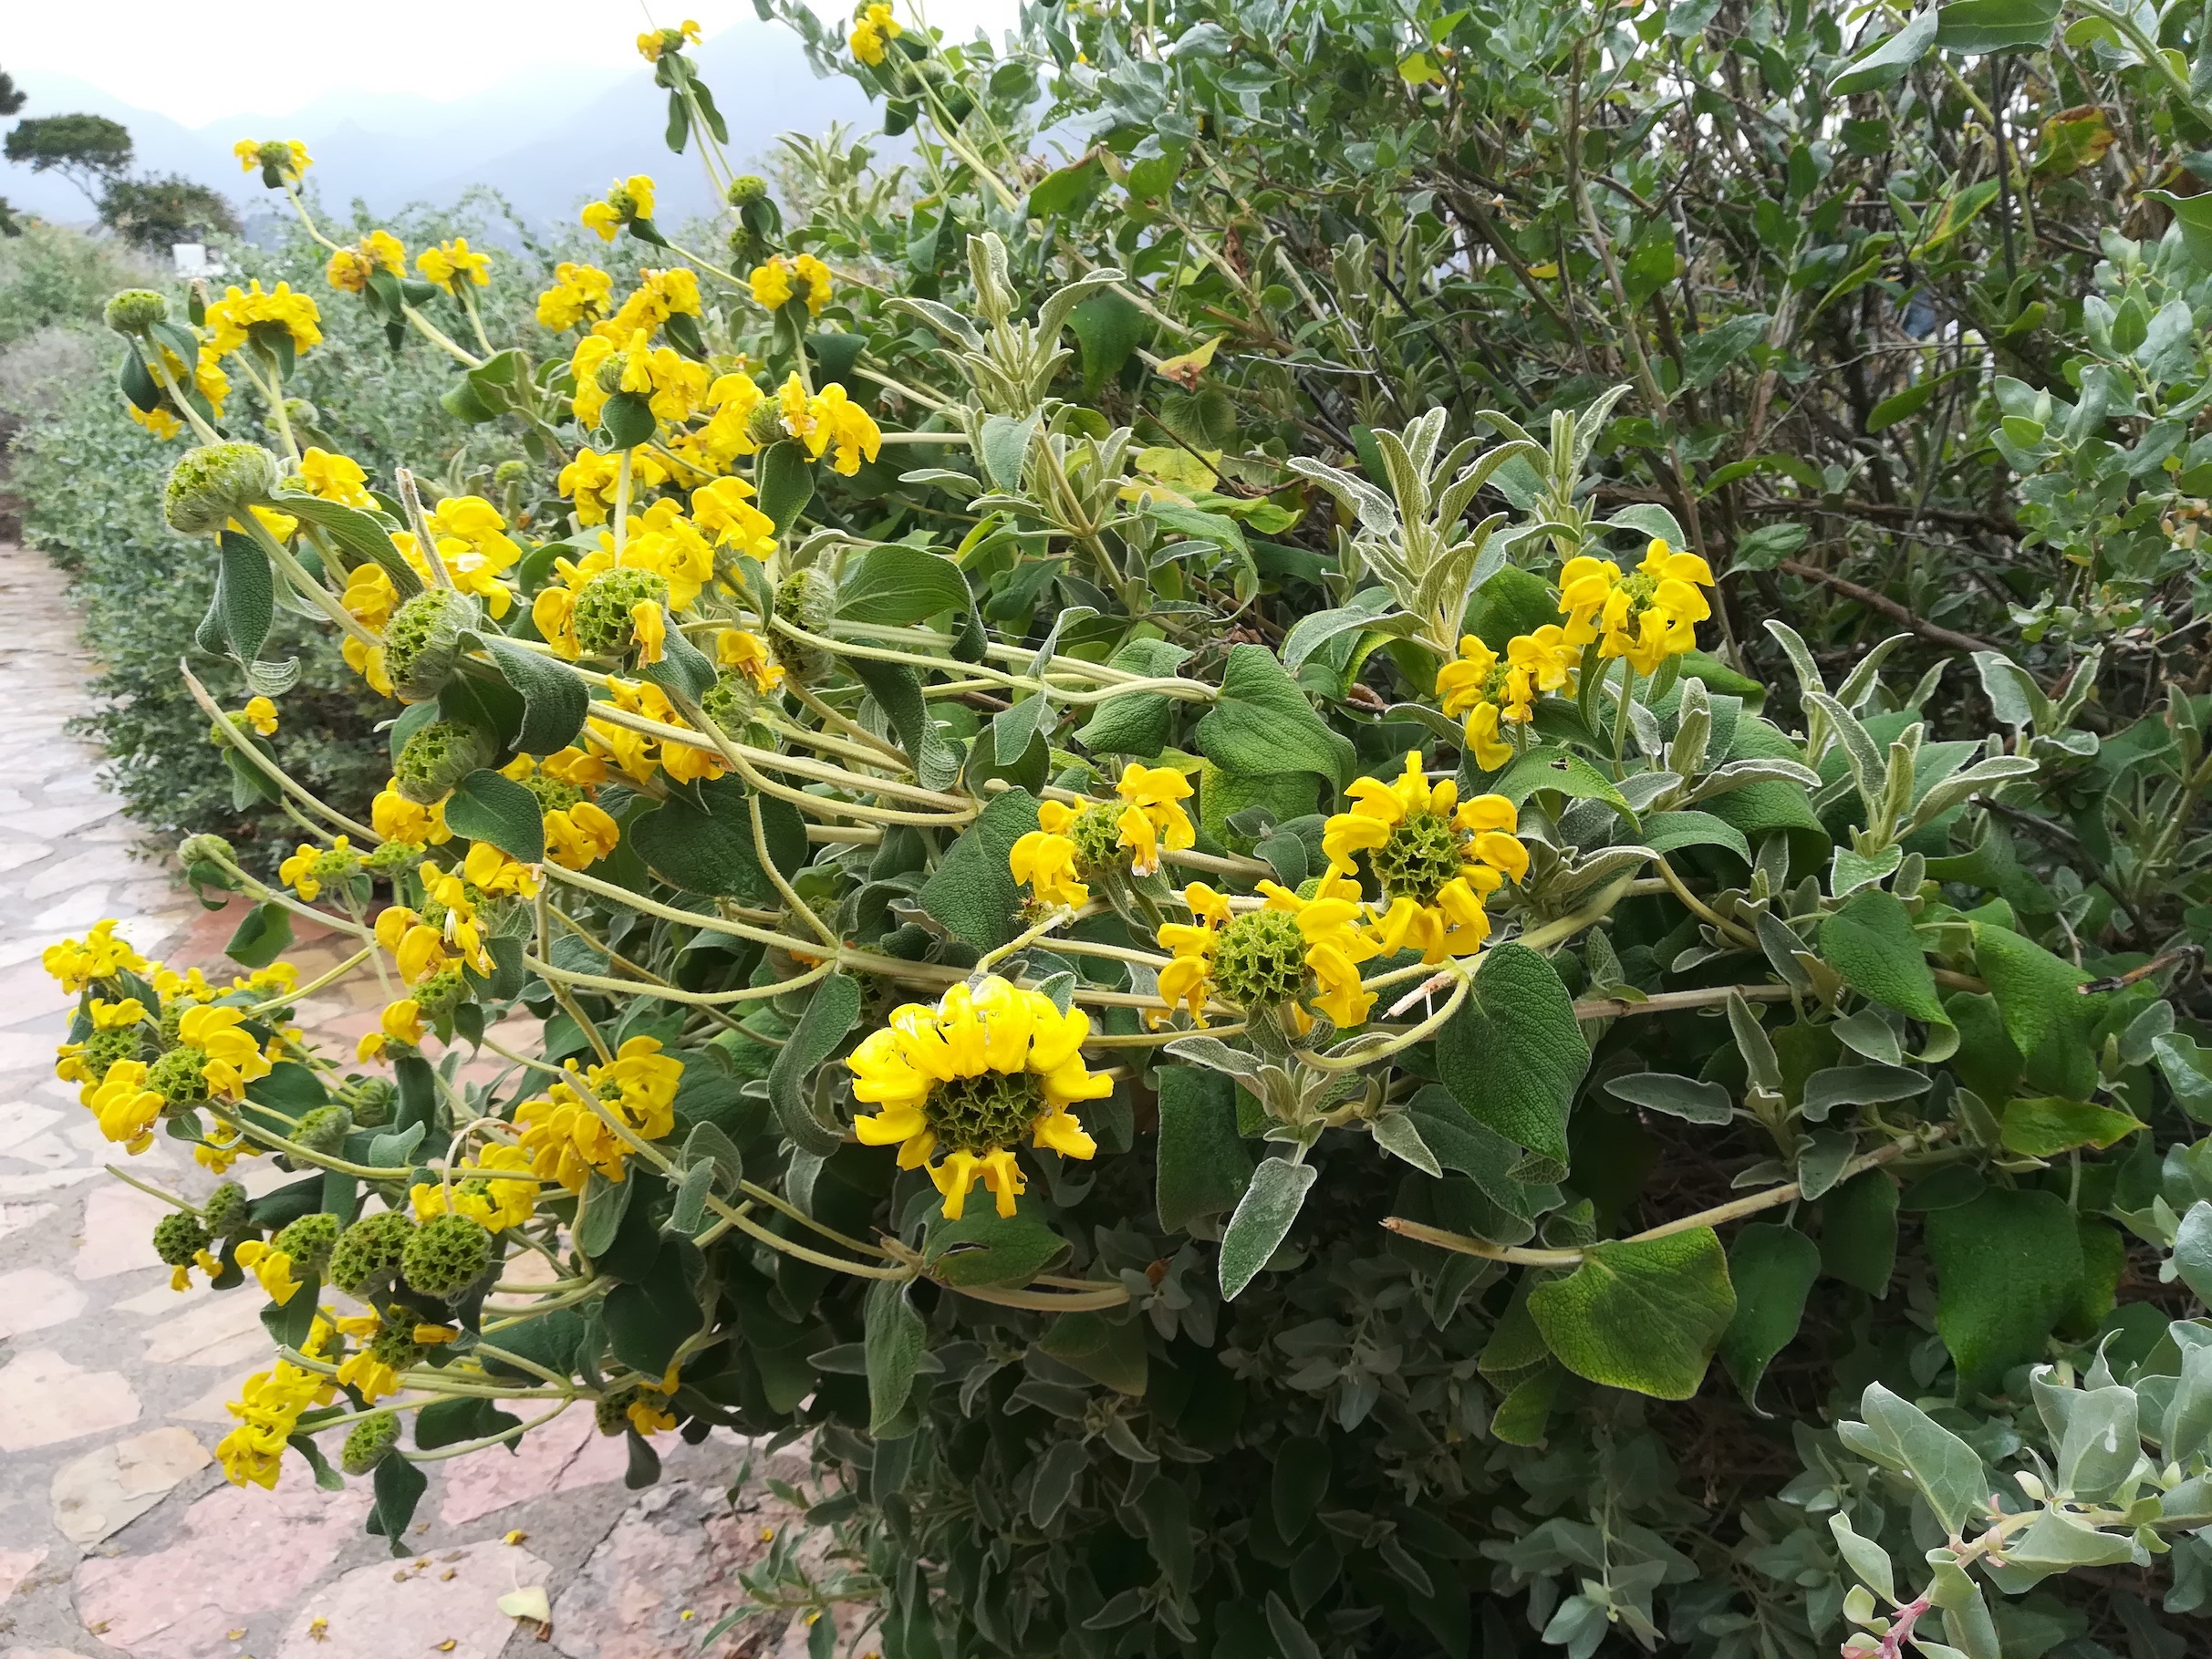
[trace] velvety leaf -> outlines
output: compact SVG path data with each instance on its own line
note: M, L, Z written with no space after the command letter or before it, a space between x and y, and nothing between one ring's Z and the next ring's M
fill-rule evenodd
M1889 892L1860 891L1823 924L1820 934L1820 953L1854 990L1909 1017L1928 1023L1949 1023L1920 942L1902 903Z
M1237 1132L1236 1093L1232 1080L1216 1072L1186 1065L1161 1067L1158 1073L1159 1121L1156 1202L1163 1231L1186 1232L1193 1221L1231 1210L1238 1204L1251 1178L1252 1161Z
M1225 1300L1234 1300L1262 1270L1292 1227L1318 1173L1312 1165L1293 1164L1285 1157L1262 1158L1223 1233L1219 1261L1219 1281Z
M1540 1169L1522 1172L1532 1179L1557 1180L1568 1163L1567 1124L1570 1107L1590 1057L1568 992L1547 959L1518 944L1506 943L1485 952L1467 999L1437 1039L1437 1060L1444 1083L1471 1116L1527 1150Z
M660 806L631 821L628 839L657 876L688 890L764 907L781 906L783 899L760 863L750 810L751 792L741 778L727 776L701 783L698 793L709 808L702 814L680 794L672 793ZM805 824L794 806L773 797L760 799L766 843L778 869L788 876L804 866L807 856Z
M1302 770L1317 772L1340 788L1350 780L1355 757L1351 743L1319 719L1303 691L1266 648L1241 643L1231 648L1218 701L1198 724L1193 740L1201 753L1230 773L1264 776Z
M1081 1312L1058 1315L1037 1341L1038 1349L1107 1387L1127 1395L1142 1395L1148 1377L1148 1358L1142 1322L1133 1318L1116 1319L1098 1312Z
M2144 1125L2129 1113L2085 1102L2048 1097L2014 1099L2005 1106L2001 1122L2001 1143L2010 1151L2035 1157L2050 1157L2083 1146L2104 1150Z
M522 863L535 864L545 857L545 842L542 810L536 796L522 784L491 769L479 769L462 779L446 801L445 822L457 836L489 843Z
M2041 1358L2046 1340L2077 1295L2084 1264L2072 1211L2056 1193L1991 1187L1968 1204L1933 1212L1925 1220L1926 1234L1937 1274L1937 1325L1958 1371L1961 1398L1999 1388L2007 1369Z
M2097 1084L2096 1063L2088 1032L2105 999L2082 995L2078 989L2090 976L2030 940L2006 928L1977 921L1974 930L1977 966L1995 998L2007 1032L2022 1056L2026 1084L2047 1094L2077 1100L2087 1098Z
M865 1301L865 1356L870 1404L870 1434L880 1438L902 1437L898 1431L913 1433L913 1420L900 1421L926 1342L926 1326L909 1298L906 1282L879 1279L871 1283Z
M1736 1312L1719 1343L1718 1358L1748 1402L1756 1406L1758 1386L1769 1363L1796 1336L1808 1294L1820 1269L1821 1249L1809 1237L1791 1227L1755 1222L1740 1230L1729 1251L1729 1276L1737 1295Z
M1711 1228L1698 1228L1645 1241L1611 1241L1590 1246L1572 1275L1539 1285L1528 1296L1528 1308L1552 1353L1571 1371L1593 1382L1666 1399L1686 1399L1696 1394L1717 1345L1734 1317L1737 1304L1725 1252Z
M955 938L981 950L996 948L1015 937L1020 893L1007 861L1015 841L1038 826L1036 797L1018 788L994 797L953 844L920 891L920 905Z
M802 1150L825 1157L835 1152L843 1141L838 1126L822 1122L812 1106L808 1083L815 1070L839 1047L859 1016L862 996L859 982L847 973L834 973L817 984L805 1011L778 1053L768 1078L770 1098L784 1134Z
M1897 1242L1898 1187L1882 1169L1870 1169L1832 1189L1821 1201L1822 1226L1820 1246L1823 1272L1878 1298L1885 1297L1894 1271Z
M870 547L847 571L838 593L837 614L841 620L866 625L912 626L943 613L967 611L973 603L964 574L949 557L924 549L898 544L879 544Z

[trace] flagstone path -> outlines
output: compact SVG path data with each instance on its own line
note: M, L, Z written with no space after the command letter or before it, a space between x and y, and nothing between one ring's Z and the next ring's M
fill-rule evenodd
M638 1495L625 1491L623 1442L597 1436L587 1407L570 1411L522 1446L435 1465L402 1559L365 1530L367 1483L322 1493L294 1458L275 1492L227 1485L212 1456L243 1379L269 1363L257 1295L171 1291L149 1237L165 1205L103 1172L114 1161L152 1184L197 1198L213 1184L175 1140L122 1160L51 1066L70 1004L38 962L45 946L109 916L140 951L216 973L235 916L204 912L146 849L65 725L86 707L88 671L57 575L40 555L0 544L0 611L10 622L0 653L0 1659L653 1659L701 1652L700 1638L740 1596L732 1576L792 1515L763 1490L748 1486L735 1509L724 1495L753 1448L722 1430L695 1448L664 1436L662 1483ZM374 986L303 1001L300 1023L346 1048L375 1021ZM550 1629L502 1613L501 1597L535 1587L551 1604ZM338 959L327 945L306 939L294 953L305 981ZM780 1634L772 1628L715 1644L716 1655L756 1653ZM290 1178L264 1164L237 1172L261 1189ZM795 1655L805 1644L795 1628L775 1644Z

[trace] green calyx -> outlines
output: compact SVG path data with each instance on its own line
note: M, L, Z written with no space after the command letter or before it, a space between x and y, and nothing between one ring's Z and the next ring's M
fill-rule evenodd
M407 1240L400 1258L400 1274L410 1287L424 1294L449 1299L460 1295L479 1279L492 1261L492 1235L472 1218L450 1214L433 1218L417 1229Z
M423 1018L434 1021L445 1018L468 999L468 991L462 969L457 966L448 966L414 989L412 995Z
M433 700L452 677L462 632L482 621L476 601L450 588L432 587L411 596L398 607L386 627L384 637L385 667L396 694L403 702L419 703Z
M169 1108L177 1109L199 1104L209 1099L209 1090L204 1074L205 1053L195 1046L181 1045L162 1055L149 1070L145 1087L161 1096Z
M396 1112L397 1089L389 1080L379 1077L363 1077L350 1081L338 1092L351 1111L356 1126L366 1129L381 1127L391 1122Z
M1294 917L1286 911L1263 909L1237 916L1223 927L1215 949L1212 980L1225 999L1244 1008L1271 1006L1293 1001L1304 987L1307 978L1305 942Z
M209 1196L202 1207L202 1218L208 1231L214 1237L226 1237L244 1232L249 1228L251 1201L243 1186L236 1181L226 1181L220 1184Z
M97 1030L88 1034L82 1045L81 1058L88 1074L96 1080L104 1080L109 1068L119 1061L138 1059L141 1052L141 1037L136 1026L105 1031Z
M572 625L580 648L587 655L610 657L625 656L637 642L632 611L639 603L668 603L669 588L665 578L656 573L634 567L619 567L600 573L586 584L576 598Z
M745 677L738 673L727 673L717 680L701 700L701 707L712 721L727 734L741 731L751 721L760 701Z
M373 1359L396 1370L403 1371L421 1362L428 1349L412 1340L410 1325L389 1322L382 1324L369 1344L368 1352Z
M128 289L117 293L107 304L103 318L110 329L128 336L142 334L153 325L166 321L170 313L169 303L163 295L149 289Z
M280 1230L273 1240L273 1248L287 1256L304 1272L320 1274L328 1264L341 1235L341 1224L335 1216L319 1212L296 1218Z
M326 1275L335 1287L349 1295L361 1296L400 1267L406 1245L416 1229L410 1218L401 1211L382 1211L358 1219L345 1230L331 1251Z
M936 1085L923 1104L923 1115L943 1148L979 1155L1013 1145L1047 1109L1041 1078L1031 1073L1007 1073L989 1071L972 1078L956 1078Z
M398 756L393 774L399 793L417 804L431 805L443 799L466 775L489 764L494 755L491 740L474 727L460 721L439 720L423 726L410 737Z
M212 1236L201 1218L187 1211L174 1211L161 1218L153 1228L152 1243L158 1256L164 1264L173 1267L191 1265L211 1241Z
M214 534L234 519L243 520L252 505L274 500L279 475L275 456L257 444L234 442L197 447L186 452L172 468L164 491L164 513L170 526L182 535Z
M1461 873L1460 837L1449 820L1431 812L1416 813L1393 828L1386 843L1368 853L1372 866L1386 896L1392 900L1406 897L1424 905L1432 902L1438 891Z
M777 616L811 633L821 633L836 615L836 588L827 573L813 565L789 573L779 584L774 598ZM823 648L778 640L777 655L788 671L802 680L820 679L835 667L833 656ZM766 438L754 431L755 442L772 442L784 436L772 400L757 406L751 418L756 430L765 418L771 430Z
M291 1138L313 1151L329 1155L338 1152L354 1125L353 1115L343 1104L332 1104L312 1110L299 1119Z
M1078 870L1088 877L1125 862L1119 856L1119 808L1113 804L1095 803L1087 805L1068 826L1065 833L1075 846Z
M358 1477L370 1474L397 1446L401 1427L400 1420L391 1411L379 1411L358 1423L348 1433L341 1452L341 1467L346 1474Z
M628 1406L640 1396L641 1390L633 1384L610 1391L594 1402L594 1419L599 1433L609 1436L622 1434L629 1426L627 1414Z
M535 772L521 781L536 799L542 814L568 810L584 798L583 791L577 786L562 782L541 772Z

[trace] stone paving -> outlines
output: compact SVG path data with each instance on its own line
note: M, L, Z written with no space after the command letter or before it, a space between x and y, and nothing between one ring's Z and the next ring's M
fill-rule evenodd
M425 1467L431 1480L401 1560L365 1529L367 1482L324 1494L291 1458L276 1491L230 1487L211 1457L244 1377L269 1363L256 1294L172 1291L148 1239L165 1205L103 1173L119 1160L142 1179L196 1199L213 1183L171 1139L122 1160L51 1066L70 1002L39 966L44 946L109 916L140 951L215 975L236 916L205 912L143 848L65 723L85 707L88 671L57 575L40 555L0 544L0 607L12 624L0 651L0 1659L410 1659L415 1655L639 1659L701 1652L700 1638L741 1596L732 1576L792 1515L756 1486L725 1497L756 1449L722 1431L694 1448L663 1436L663 1482L638 1495L625 1490L623 1442L596 1435L587 1407L570 1411L509 1454L494 1451ZM300 1022L345 1048L375 1021L374 986L303 1001ZM805 1647L803 1632L757 1628L757 1620L714 1645L717 1655ZM501 1612L501 1598L540 1589L553 1613L549 1627ZM338 959L327 944L306 938L295 952L304 981ZM290 1178L258 1159L235 1171L256 1191Z

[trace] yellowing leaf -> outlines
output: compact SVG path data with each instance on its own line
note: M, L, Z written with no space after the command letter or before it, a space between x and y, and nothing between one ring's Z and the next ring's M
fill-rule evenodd
M1192 451L1173 445L1149 447L1138 452L1133 463L1137 471L1168 484L1188 491L1211 491L1215 486L1221 450Z
M547 1624L551 1623L551 1611L547 1592L541 1585L518 1589L500 1597L497 1603L500 1612L513 1619Z
M1549 280L1558 276L1559 267L1556 262L1546 261L1529 266L1530 275L1541 280Z
M1401 78L1410 85L1416 86L1442 81L1442 73L1426 52L1416 52L1400 61L1397 67Z
M1210 365L1222 337L1215 337L1189 352L1163 361L1157 366L1156 373L1179 384L1187 390L1195 390L1202 373Z

